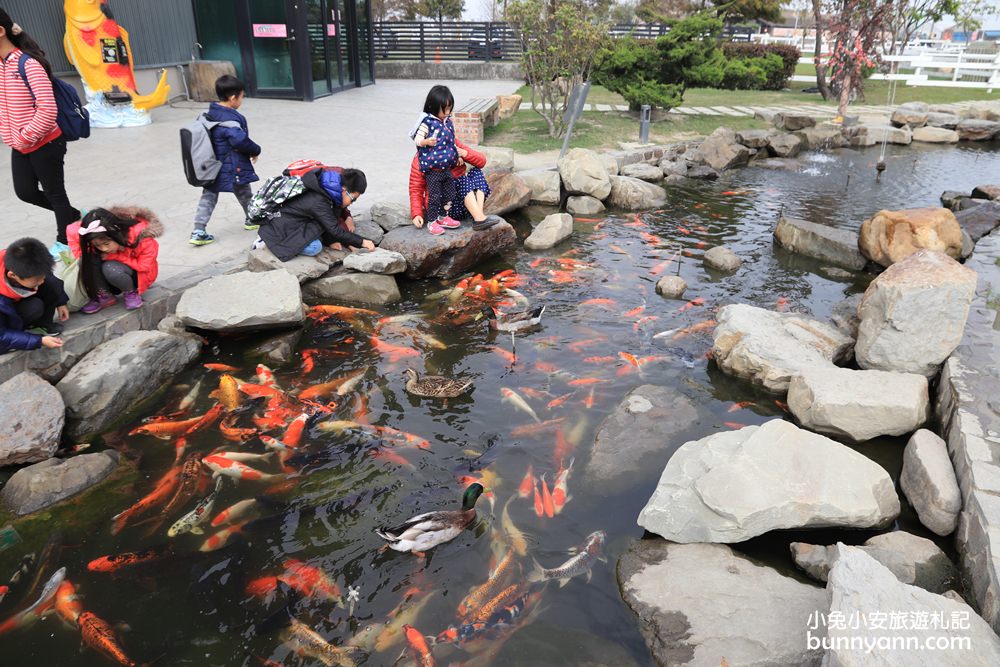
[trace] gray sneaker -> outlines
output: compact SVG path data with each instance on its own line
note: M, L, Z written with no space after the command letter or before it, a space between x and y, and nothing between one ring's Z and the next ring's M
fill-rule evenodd
M474 222L473 227L473 231L482 231L490 228L500 222L503 222L503 219L495 215L489 215L483 220Z

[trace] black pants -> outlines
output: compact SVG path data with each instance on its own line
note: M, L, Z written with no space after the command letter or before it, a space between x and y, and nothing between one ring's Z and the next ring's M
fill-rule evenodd
M137 287L137 274L135 270L118 261L103 261L96 265L92 283L100 290L115 294L134 291Z
M428 192L428 202L426 219L428 223L437 220L447 214L448 210L445 208L445 204L453 204L458 199L457 190L454 178L449 170L434 170L424 173L425 180Z
M63 301L64 289L63 282L50 273L34 295L16 302L14 306L26 329L36 326L45 326L52 323L57 306Z
M80 211L72 206L66 192L64 178L64 159L67 149L66 140L60 137L26 155L12 149L11 166L14 189L18 198L27 203L54 211L57 225L57 242L66 243L66 228L80 219Z

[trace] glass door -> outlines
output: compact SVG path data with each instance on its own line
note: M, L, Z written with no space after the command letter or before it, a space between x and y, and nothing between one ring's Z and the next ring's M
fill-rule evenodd
M372 37L371 33L370 8L370 0L349 0L354 2L354 8L356 31L356 38L355 42L358 55L358 85L365 85L373 82L372 69L372 61L370 48Z
M293 0L248 0L252 56L255 73L257 92L266 96L293 97L297 95L296 91L293 61L293 47L296 37L294 24L290 19L294 14Z
M313 98L324 96L332 92L330 70L330 55L328 51L327 36L327 25L325 8L326 0L305 0L305 13L306 27L309 43L308 55Z
M355 76L356 63L354 41L352 32L349 28L351 21L351 6L355 0L329 0L335 14L336 34L337 32L336 46L341 69L341 87L352 87L358 85Z

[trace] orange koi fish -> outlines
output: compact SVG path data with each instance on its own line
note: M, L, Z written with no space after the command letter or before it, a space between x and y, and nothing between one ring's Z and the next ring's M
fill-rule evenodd
M535 369L542 373L551 374L558 372L558 367L548 362L541 361L537 361L534 366Z
M221 375L218 389L210 393L209 396L215 398L223 405L226 410L231 411L239 407L241 402L239 390L239 381L231 375Z
M415 469L415 465L397 452L391 450L381 449L373 449L368 452L370 456L377 459L384 460L390 463L411 469Z
M708 319L675 332L672 338L675 340L682 338L688 335L710 331L718 324L714 319Z
M573 394L573 392L571 392L555 398L548 402L547 408L551 410L564 404Z
M434 667L435 663L426 639L422 633L411 625L404 624L403 629L411 654L414 660L419 667Z
M585 217L574 216L574 220L583 222L592 223L598 223L603 221L601 219L597 219Z
M645 232L640 232L640 236L647 244L655 246L664 245L665 241L660 237L656 235Z
M650 270L651 275L655 276L659 276L665 270L670 267L674 260L672 259L668 259L658 264Z
M535 259L529 263L529 267L532 269L536 269L544 262L546 258L537 258Z
M279 583L278 577L274 576L263 576L248 582L245 588L245 593L250 596L263 599L269 604L273 596L277 591Z
M567 384L574 387L594 385L595 384L608 382L608 380L604 379L589 377L579 378L569 381Z
M751 406L756 406L755 402L749 401L741 401L734 404L728 408L727 412L732 413Z
M545 473L541 477L542 499L543 507L546 517L551 518L554 516L554 507L552 497L545 478Z
M286 559L283 564L285 572L278 578L290 587L306 597L317 597L343 606L342 592L337 583L329 578L323 571L316 567L295 559Z
M591 346L605 341L605 338L595 338L579 341L572 343L567 346L570 351L576 354L580 354L583 352L583 348Z
M538 423L531 423L513 428L511 432L511 437L521 437L535 435L548 431L556 427L564 421L565 417L558 418L549 420Z
M621 254L628 255L629 253L625 250L619 246L614 244L608 244L608 248L614 252Z
M360 424L365 425L369 424L369 404L367 395L363 394L357 394L354 399L354 403L352 411L352 416L355 421Z
M574 282L576 278L573 271L563 270L549 270L550 277L547 279L554 284L565 284Z
M640 363L638 359L633 355L629 353L621 351L623 352L619 352L619 357L636 368L640 368Z
M69 626L74 628L78 627L78 621L80 616L84 610L81 601L73 584L68 580L63 580L56 592L55 605L56 612L63 621Z
M676 229L682 233L682 234L689 235L691 234L690 230L687 229L678 225L675 225Z
M258 431L253 428L247 428L235 427L233 424L235 420L235 415L229 415L221 421L219 428L220 432L225 439L236 442L244 442L256 436Z
M534 478L532 465L530 463L521 482L518 489L518 496L521 498L527 498L531 495L532 485Z
M291 421L283 436L283 442L290 447L296 447L300 444L306 423L310 416L304 412Z
M230 365L218 363L206 363L202 365L206 368L206 369L219 372L236 372L240 370L239 368Z
M517 359L515 354L509 352L504 349L497 346L490 346L490 350L495 353L501 356L507 363L511 364L515 364Z
M684 312L696 306L700 306L704 305L704 298L700 297L696 297L685 304L678 308L678 312Z
M533 480L533 491L534 495L533 506L536 516L541 517L544 515L544 506L537 479Z
M736 422L732 422L728 421L722 423L728 428L737 430L743 428L747 426L747 424Z
M542 399L552 396L546 392L542 391L529 387L520 387L520 392L534 399L539 400L544 400Z
M784 297L779 297L776 302L776 310L779 312L783 312L787 309L788 303L788 299Z
M404 358L416 357L420 355L419 351L406 347L393 345L380 340L375 335L370 338L373 347L381 354L387 357L390 363L394 363L399 361Z
M660 318L657 316L646 316L638 319L633 325L633 331L638 332L640 328L651 322L658 320Z
M129 432L129 436L140 435L146 435L162 439L169 439L186 433L200 422L203 416L179 421L158 421L147 423L135 428Z
M592 357L587 357L581 360L585 363L600 364L606 364L615 362L616 358L612 356L590 356Z
M594 403L594 387L592 387L587 397L584 401L585 408L589 410L593 407Z
M610 309L617 304L614 300L607 298L592 298L584 301L579 304L581 307L588 306L596 306Z
M136 552L127 552L98 558L88 562L87 569L92 572L113 573L128 567L150 563L160 560L172 554L170 548L155 547Z
M575 459L571 459L569 465L564 468L561 467L556 476L556 482L552 491L552 501L555 514L560 514L567 502L571 499L568 493L568 481Z
M417 435L389 427L384 426L370 425L364 428L373 431L391 443L398 444L405 446L411 446L428 451L432 450L430 441Z
M238 388L240 392L252 398L266 398L283 397L285 393L273 386L253 383L239 383Z
M246 517L251 515L257 511L259 503L256 499L251 498L240 501L222 511L212 519L210 526L217 527L243 521Z
M131 519L142 515L173 497L180 482L181 467L171 467L156 484L151 492L124 511L113 517L112 534L117 535Z
M315 369L315 356L318 352L318 350L309 349L302 351L301 355L302 357L302 371L303 375L308 375Z
M248 522L246 521L231 525L208 537L203 544L199 547L199 551L204 552L214 551L224 547L237 535L241 533L243 529Z
M218 455L211 455L201 459L202 464L214 473L245 481L276 481L284 479L285 475L279 475L264 473L243 463Z
M556 462L560 462L575 449L574 447L565 436L564 430L561 427L556 430L555 437L555 443L553 453L553 460Z
M174 444L175 448L175 455L174 464L179 463L183 457L186 451L188 442L186 436L181 436L175 440Z
M267 366L263 364L258 364L255 369L255 378L259 384L267 386L276 386L276 380L273 371Z
M777 399L775 399L774 404L780 409L785 412L789 412L789 408L787 404Z
M621 315L628 318L635 317L639 315L644 311L646 307L645 305L642 305L625 312Z
M136 667L137 663L127 656L121 646L112 627L105 621L88 611L84 611L80 615L78 621L83 643L122 667Z
M360 315L373 316L378 317L380 314L374 311L366 309L343 306L329 305L317 305L309 309L308 316L313 318L325 316L336 316L346 318L353 318Z

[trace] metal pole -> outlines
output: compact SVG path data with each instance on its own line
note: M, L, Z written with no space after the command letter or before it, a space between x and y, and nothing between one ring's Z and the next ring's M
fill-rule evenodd
M562 158L568 150L569 144L574 126L577 119L582 113L591 84L588 80L579 87L575 87L570 100L570 104L565 113L568 117L568 125L562 148L559 157Z
M649 129L651 114L651 109L650 105L642 105L640 113L640 133L639 138L640 144L645 144L649 143Z

